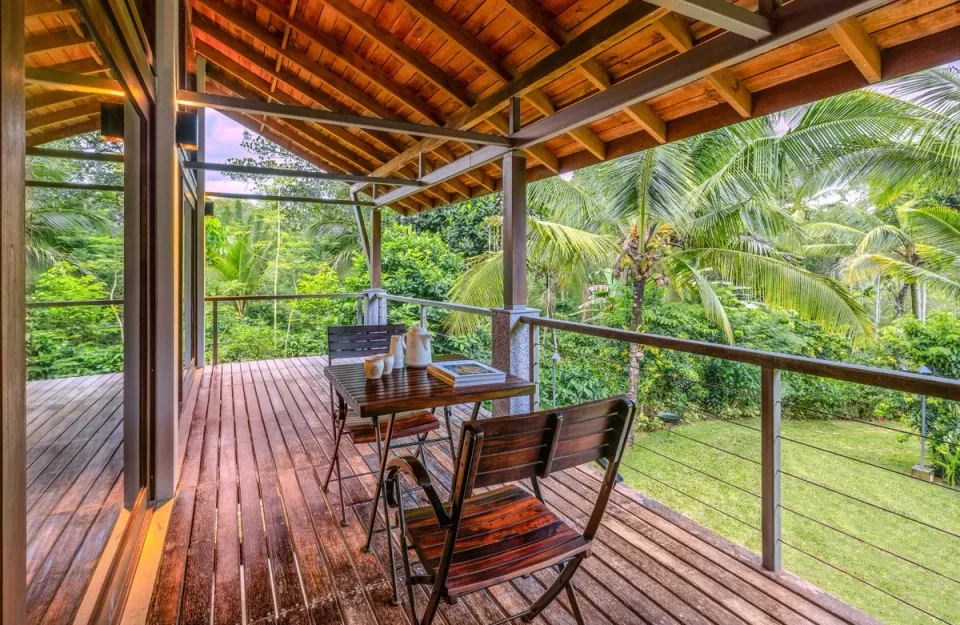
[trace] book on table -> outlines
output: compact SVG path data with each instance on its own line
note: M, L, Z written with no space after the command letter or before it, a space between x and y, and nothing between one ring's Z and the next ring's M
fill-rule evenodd
M505 381L506 376L504 372L474 360L458 360L433 363L427 366L428 373L440 380L455 387L501 383Z

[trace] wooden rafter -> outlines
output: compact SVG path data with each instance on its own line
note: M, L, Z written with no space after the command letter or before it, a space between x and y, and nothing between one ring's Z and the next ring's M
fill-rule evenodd
M496 53L453 18L430 0L402 0L406 5L420 17L446 36L452 44L459 47L484 68L491 72L503 82L508 83L520 76L520 72L512 66L500 60ZM571 136L582 145L601 159L605 159L606 149L604 143L588 128L582 127L570 132ZM552 100L538 87L527 91L524 96L542 115L549 115L555 113L556 107Z
M67 74L43 68L26 68L25 76L27 84L38 84L61 90L85 93L121 96L126 95L119 82L114 80L85 75Z
M29 112L55 105L70 103L84 100L90 96L84 94L80 94L70 91L48 91L25 99L25 110Z
M631 3L610 14L571 40L565 45L546 56L522 74L450 121L460 127L470 127L489 117L503 107L510 98L523 95L531 89L538 88L613 46L618 42L650 25L665 14L665 10L649 6L644 3ZM426 139L394 158L375 172L380 176L389 175L410 161L416 159L419 153L432 149L437 140Z
M749 118L752 114L752 94L736 77L730 69L726 68L710 73L705 79L720 96L725 100L744 118ZM695 45L694 36L689 27L678 18L676 14L669 13L657 21L656 26L665 39L680 53L685 53L693 49Z
M829 31L841 47L870 83L876 83L882 81L882 67L880 50L863 27L857 17L853 16L840 21L830 27Z
M78 34L73 29L52 32L47 34L38 35L27 38L25 46L25 53L27 56L46 52L46 53L65 50L78 47L86 47L94 44L94 40L85 34Z
M100 102L97 101L83 103L77 106L66 107L61 110L39 115L27 119L26 128L28 132L33 132L47 127L70 122L77 119L84 118L100 113Z
M29 148L66 138L95 131L100 128L100 117L99 112L96 115L85 121L60 128L55 128L26 137L26 146Z

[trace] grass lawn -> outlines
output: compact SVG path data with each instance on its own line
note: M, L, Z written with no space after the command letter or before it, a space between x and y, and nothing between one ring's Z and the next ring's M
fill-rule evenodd
M782 480L782 540L951 623L960 623L960 537L947 534L783 475ZM758 418L733 423L710 421L682 425L671 432L637 435L634 448L627 453L621 473L629 485L759 554L760 532L629 468L633 467L756 527L760 526L760 499L712 478L719 478L752 493L760 493L760 466L688 439L699 440L759 462L760 456L760 433L744 427L759 428ZM960 491L938 487L784 440L782 444L782 470L960 535ZM783 436L906 473L919 460L919 442L915 436L902 441L897 433L857 422L784 420ZM889 624L933 624L941 622L784 544L784 568ZM930 572L862 542L854 536L940 573ZM848 533L849 537L802 517L798 513ZM663 456L683 462L707 475L673 462Z

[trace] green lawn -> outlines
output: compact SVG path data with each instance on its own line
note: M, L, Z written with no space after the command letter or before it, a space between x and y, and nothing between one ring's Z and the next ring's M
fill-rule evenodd
M782 482L782 505L948 576L935 574L784 509L782 516L783 540L952 623L960 621L960 584L947 578L960 581L960 539L783 475ZM637 437L625 463L754 526L760 527L759 499L712 478L719 478L753 493L760 493L760 466L664 431ZM960 492L924 483L784 440L782 444L782 470L960 535ZM919 460L918 438L912 436L903 441L898 433L854 422L785 420L782 435L905 473ZM889 624L932 624L940 622L786 545L782 548L785 568ZM624 466L621 471L628 484L757 553L761 549L759 532ZM759 419L730 423L710 421L676 427L672 432L760 461L760 433L741 426L759 427ZM678 460L711 476L704 475L656 454Z

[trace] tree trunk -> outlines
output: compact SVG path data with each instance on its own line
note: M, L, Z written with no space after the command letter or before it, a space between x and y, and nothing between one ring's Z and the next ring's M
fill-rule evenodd
M910 284L910 291L912 311L914 315L917 319L922 319L922 314L920 300L920 290L917 284Z
M638 396L640 362L644 356L641 346L631 342L629 350L629 386L628 397L636 403ZM633 281L633 298L631 320L631 330L638 330L643 322L643 311L645 287L647 281L646 277Z
M898 290L894 299L895 314L898 319L904 317L905 307L905 298L909 287L906 285L902 285L899 290Z

